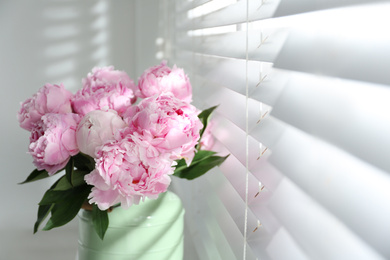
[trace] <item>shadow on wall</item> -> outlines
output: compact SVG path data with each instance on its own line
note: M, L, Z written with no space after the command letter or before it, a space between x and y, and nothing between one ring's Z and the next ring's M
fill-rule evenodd
M0 164L2 170L0 176L0 196L6 199L2 208L11 209L0 213L0 229L16 226L31 229L36 217L37 204L44 192L55 179L23 185L16 185L25 179L34 168L31 156L27 154L29 139L29 133L19 127L16 117L20 102L30 97L42 86L46 83L58 84L63 83L65 87L74 93L81 87L81 81L94 66L103 66L114 64L117 69L124 70L132 77L134 69L134 50L132 40L134 30L133 22L134 2L125 0L113 2L104 0L98 1L88 0L84 1L68 0L47 1L41 0L31 1L27 0L11 1L0 1L0 81L3 100L0 102L2 123L0 139Z
M52 3L42 10L42 18L43 24L41 33L46 45L42 53L46 63L44 67L44 78L51 82L61 82L73 91L79 90L81 77L85 77L85 72L90 70L92 66L103 66L109 64L110 51L108 45L109 34L108 29L109 17L108 12L110 4L106 1L91 2L93 1L82 1L81 4L75 4L71 2L60 2Z

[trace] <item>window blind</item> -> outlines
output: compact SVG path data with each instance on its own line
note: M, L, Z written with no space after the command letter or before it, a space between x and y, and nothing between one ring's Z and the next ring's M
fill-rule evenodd
M194 104L202 109L215 105L219 106L213 118L214 124L215 150L224 155L231 154L222 166L195 181L175 180L173 187L183 200L186 210L187 252L193 249L187 259L390 259L390 112L390 36L388 32L390 1L337 0L244 0L238 1L198 0L164 0L159 3L163 21L160 32L164 40L163 55L171 65L176 64L189 74L194 91Z

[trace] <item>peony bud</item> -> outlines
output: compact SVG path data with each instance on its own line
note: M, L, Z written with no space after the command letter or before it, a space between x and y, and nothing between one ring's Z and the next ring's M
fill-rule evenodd
M105 111L101 110L96 110L88 113L83 117L77 129L76 137L78 146L80 151L92 157L96 157L96 149L108 141L113 140L116 131L125 127L126 127L126 123L122 119L117 113L116 111L112 110Z

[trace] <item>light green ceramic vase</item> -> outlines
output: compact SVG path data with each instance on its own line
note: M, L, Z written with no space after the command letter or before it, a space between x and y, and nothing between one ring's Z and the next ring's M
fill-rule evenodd
M91 218L91 212L81 209L78 215L79 219L79 230L78 253L77 259L82 260L128 260L132 259L143 260L183 260L183 241L184 211L181 201L177 195L169 191L161 195L157 200L151 200L147 199L138 205L133 205L129 209L125 210L120 207L116 208L108 214L109 218L109 225L103 241L97 235L93 228Z

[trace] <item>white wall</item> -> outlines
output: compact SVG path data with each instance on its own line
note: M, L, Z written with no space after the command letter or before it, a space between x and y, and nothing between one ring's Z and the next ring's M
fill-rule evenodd
M0 182L0 197L3 201L0 216L0 253L8 259L26 259L10 249L5 247L14 243L9 233L15 230L22 230L30 235L36 218L37 204L44 192L55 179L22 185L17 184L25 179L34 168L30 155L26 154L27 150L29 133L19 127L16 117L20 102L28 98L46 83L63 83L70 90L74 92L80 87L81 80L95 65L114 65L117 69L124 70L136 81L142 71L148 66L156 64L155 53L155 39L157 35L158 9L157 0L118 0L112 1L78 0L33 0L1 0L0 5L0 80L2 95L1 107L0 162L1 167ZM57 232L65 232L66 228L60 228L64 231L53 231L53 235ZM46 235L39 234L41 240ZM54 259L48 257L42 259Z

